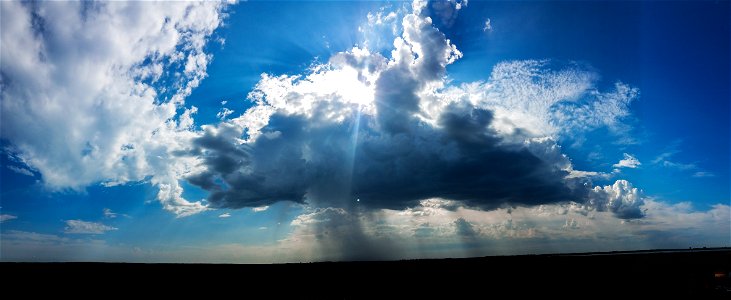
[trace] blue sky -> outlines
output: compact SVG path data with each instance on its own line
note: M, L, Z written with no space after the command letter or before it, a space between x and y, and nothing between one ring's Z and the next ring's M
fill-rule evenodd
M436 257L730 245L729 100L729 4L725 2L343 2L262 2L223 3L55 3L34 5L2 2L2 146L0 177L2 260L70 260L203 262L269 262Z

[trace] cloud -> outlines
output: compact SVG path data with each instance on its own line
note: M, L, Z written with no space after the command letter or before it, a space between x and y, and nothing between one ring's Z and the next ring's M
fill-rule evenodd
M119 215L118 214L114 212L110 209L108 208L104 208L103 210L103 214L105 218L115 218Z
M216 114L217 117L222 120L225 119L234 112L233 110L226 108L222 108L222 110Z
M586 210L580 203L563 203L485 211L458 206L447 200L431 199L422 201L420 205L404 211L385 210L369 211L364 214L335 208L305 211L295 219L301 220L285 238L270 244L250 245L233 243L215 244L192 244L182 247L146 247L142 245L110 245L100 240L21 231L7 230L0 235L0 249L3 261L114 261L147 262L270 263L343 260L348 258L381 259L403 259L471 256L604 251L727 246L730 232L731 208L726 204L716 204L705 210L697 210L688 202L671 204L646 198L642 208L647 215L641 220L619 221L611 211ZM359 240L369 242L364 247L377 248L373 255L353 250L359 255L344 253L353 249L339 246L348 243L347 229L354 219L361 228ZM328 218L340 227L328 227Z
M372 248L389 249L389 251L375 251L368 259L388 259L529 254L553 252L603 251L698 247L703 246L723 246L728 243L730 206L718 203L707 210L696 210L688 203L670 204L646 198L638 206L645 215L643 219L619 220L615 213L608 209L597 210L580 203L561 203L485 211L461 206L443 206L448 201L435 199L425 200L418 206L402 211L388 210L351 212L338 208L328 208L305 212L295 219L293 231L270 250L284 249L297 255L296 260L314 261L321 260L346 259L355 251L357 257L364 257L362 252L352 247L338 247L339 243L355 243L344 235L354 231L348 227L358 225L358 241ZM624 182L609 187L621 187Z
M7 166L7 168L14 172L19 174L33 177L35 175L30 170L25 168L13 166Z
M366 225L367 217L356 213L352 213L342 208L319 208L305 212L294 219L291 223L294 231L282 242L293 248L311 248L326 255L322 256L327 259L345 260L349 261L358 260L374 260L395 258L398 252L392 243L385 242L378 237L371 234L372 227Z
M654 165L658 165L663 167L677 170L681 171L692 172L692 178L714 177L716 175L712 172L704 170L695 163L684 163L670 160L672 157L681 152L678 148L681 142L682 141L678 140L672 143L667 147L665 151L656 157L652 162Z
M300 76L275 76L264 74L249 98L255 105L240 116L216 125L203 125L203 134L193 140L194 148L187 155L203 157L202 172L191 172L186 180L210 192L207 200L210 208L236 208L264 206L280 201L307 203L316 207L379 208L403 209L417 205L422 199L445 198L483 209L494 209L501 206L532 205L570 201L585 202L588 198L587 177L604 175L574 170L556 142L560 134L614 125L627 114L627 106L636 96L637 90L618 82L614 91L603 93L592 88L598 75L575 68L550 71L548 62L532 61L503 63L497 66L488 81L454 87L447 85L445 68L463 55L422 13L417 2L415 12L403 16L403 34L395 39L390 59L361 48L335 54L327 64L314 67L311 73Z
M3 222L9 221L15 219L17 219L17 216L12 215L8 214L0 214L0 223L5 223Z
M613 165L613 167L618 168L635 168L640 167L641 163L637 158L630 154L626 153L624 153L624 158L617 163Z
M680 170L693 170L698 168L695 164L689 163L690 164L674 162L666 160L663 160L661 165L665 167L672 168Z
M78 189L100 181L107 187L131 181L148 180L159 189L157 196L164 208L184 217L210 208L262 207L282 200L325 206L405 209L427 198L446 198L484 209L511 206L586 200L588 178L600 173L575 170L554 141L567 135L604 126L613 127L627 114L628 105L639 95L637 90L619 82L607 93L593 88L597 75L572 64L557 71L549 61L520 61L498 63L488 81L449 87L445 67L463 56L426 15L455 16L466 2L452 1L447 6L415 1L411 12L380 13L368 20L387 24L402 16L402 35L394 39L390 58L359 48L333 55L328 63L314 67L311 73L300 76L264 76L249 97L256 104L238 117L226 120L233 110L222 110L220 125L201 125L202 131L192 131L196 107L183 108L183 99L203 80L210 56L203 51L206 40L223 21L223 3L44 3L37 5L3 3L5 31L2 40L18 40L15 47L3 52L3 136L13 142L13 152L42 175L45 185L55 189ZM181 178L210 192L207 204L184 200ZM43 98L47 106L30 105ZM94 44L79 43L93 38ZM43 20L43 28L32 26ZM118 28L109 24L130 24Z
M259 207L253 207L252 210L254 212L260 212L265 211L270 207L268 206L263 206Z
M487 18L485 22L483 27L483 31L487 32L488 31L492 31L492 27L490 18Z
M29 262L51 262L84 261L96 262L103 261L117 262L122 261L145 261L138 251L122 246L113 247L100 240L87 237L76 239L65 236L25 231L7 230L0 235L0 251L3 255L0 259L4 262L8 261Z
M589 206L599 211L611 211L618 217L624 219L630 219L641 218L645 215L641 208L644 203L644 198L640 190L632 186L632 184L625 180L617 180L614 184L602 187L596 186L589 195L588 207Z
M108 231L117 230L117 228L105 225L101 223L94 222L90 222L79 220L65 220L66 226L63 231L68 234L102 234Z
M127 214L122 214L114 212L110 209L108 208L104 208L103 211L103 216L106 218L116 218L120 216L121 216L128 218L132 218Z
M713 177L715 176L715 174L710 172L702 171L698 171L693 174L692 177L696 178Z
M467 221L463 218L459 218L453 222L456 228L456 233L460 236L471 238L475 237L479 234L471 223Z
M227 218L231 217L231 214L229 213L225 213L221 214L217 217L222 218Z
M610 91L601 91L595 88L599 75L589 68L573 63L563 64L546 60L501 61L494 67L488 80L447 87L438 93L438 102L426 107L425 111L439 113L439 102L466 102L478 107L494 111L496 121L492 126L501 133L537 137L550 136L557 139L575 138L595 129L605 127L619 134L623 126L622 121L630 115L629 105L639 97L639 90L621 82L616 82Z
M82 190L89 185L99 183L114 185L132 181L148 180L160 188L158 198L165 208L181 215L191 214L205 209L200 203L191 203L184 199L177 178L195 163L173 157L170 153L186 147L193 133L189 132L195 108L184 109L184 100L206 75L206 66L212 57L203 51L207 38L222 24L224 4L219 2L2 2L2 34L0 38L4 50L0 53L1 119L1 137L11 142L10 151L41 175L44 184L52 190Z

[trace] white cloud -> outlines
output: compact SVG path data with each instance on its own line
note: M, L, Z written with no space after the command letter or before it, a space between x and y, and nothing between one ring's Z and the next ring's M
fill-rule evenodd
M637 158L630 154L626 153L624 153L624 158L617 163L613 165L613 167L618 168L635 168L640 167L641 163Z
M17 216L12 215L8 214L0 214L0 223L5 223L3 222L9 221L15 219L17 219Z
M689 163L684 163L674 162L666 160L663 160L661 165L665 167L672 168L680 170L685 170L685 171L689 170L693 170L698 168L695 164Z
M716 175L712 172L704 170L695 163L684 163L676 161L672 161L671 158L682 151L678 149L682 141L678 140L672 143L667 147L665 151L656 157L652 162L654 165L658 165L667 168L674 169L679 171L692 172L691 176L694 178L713 177Z
M127 218L131 218L130 216L126 214L122 214L115 212L108 208L104 208L103 211L103 216L106 218L116 218L120 216L126 217Z
M63 231L68 234L102 234L108 231L117 230L117 228L105 225L101 223L94 222L90 222L79 220L65 220L66 226Z
M636 188L626 180L618 180L612 185L602 186L595 186L589 196L588 206L599 211L611 211L618 217L624 219L642 218L645 215L640 206L644 205L644 198L640 190Z
M678 150L674 150L672 151L664 152L657 156L652 162L653 164L657 164L662 163L672 156L679 152Z
M265 211L270 207L268 206L263 206L259 207L253 207L252 210L254 212L260 212Z
M206 66L211 57L204 52L205 41L222 22L224 4L219 2L53 2L31 3L2 1L1 65L2 73L2 137L12 142L12 150L28 165L42 174L44 184L51 189L68 189L81 190L88 185L101 182L111 185L142 180L151 175L151 182L161 188L158 197L164 207L181 215L191 214L205 209L200 203L191 203L181 197L182 190L177 182L178 177L189 170L195 163L190 160L174 158L169 153L184 149L193 133L189 132L193 109L180 116L176 113L183 108L184 100L206 75Z
M225 213L221 214L217 217L222 218L227 218L231 217L231 214L229 213Z
M581 171L577 170L569 169L569 173L567 177L568 178L601 178L606 179L610 178L613 174L614 173L608 173L592 171Z
M492 31L491 19L489 17L485 22L483 27L483 31Z
M216 114L217 117L222 120L225 119L234 112L233 110L226 108L222 108L222 110Z
M119 215L118 214L114 212L110 209L108 208L104 208L103 210L103 214L105 218L115 218Z
M31 176L31 177L35 175L29 170L30 169L20 167L12 166L7 166L7 168L14 172L22 175Z
M701 171L697 171L699 172L695 172L692 176L696 178L713 177L715 177L715 174L711 172Z
M574 137L597 128L606 127L618 132L622 119L629 116L629 105L639 96L639 90L618 81L612 90L601 92L594 87L599 77L596 73L580 66L571 64L563 66L545 60L503 61L496 65L487 81L462 84L458 87L449 87L439 93L430 106L421 105L425 112L432 117L438 115L442 108L453 102L465 102L494 111L495 119L492 126L501 133L510 134L518 132L531 137L541 137L550 136L555 138Z

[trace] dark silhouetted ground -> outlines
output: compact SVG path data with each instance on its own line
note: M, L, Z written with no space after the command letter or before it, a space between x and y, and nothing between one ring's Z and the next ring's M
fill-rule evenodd
M24 299L51 291L57 295L97 294L96 290L107 291L97 296L103 299L110 295L119 296L126 294L144 296L150 288L158 293L180 294L189 296L200 295L207 299L217 295L233 295L237 298L260 298L262 294L277 298L284 295L301 295L307 298L435 298L465 298L500 299L528 295L592 299L616 296L632 299L638 296L651 296L696 299L716 298L731 299L731 248L706 249L511 256L453 259L415 260L384 262L336 262L259 265L208 264L66 263L2 263L2 289L5 294L22 290ZM28 284L37 288L24 288Z

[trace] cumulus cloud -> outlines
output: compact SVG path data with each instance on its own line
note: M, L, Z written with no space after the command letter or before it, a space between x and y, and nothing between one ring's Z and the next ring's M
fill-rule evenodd
M94 222L90 222L79 220L65 220L66 226L63 231L68 234L102 234L108 231L117 230L117 228L105 225L101 223Z
M86 186L101 182L112 185L148 179L160 188L158 196L164 207L181 215L203 210L202 204L189 202L181 197L182 191L177 181L178 174L186 172L191 163L180 159L171 159L170 153L186 146L192 134L189 130L195 109L183 110L184 100L206 75L206 66L211 57L203 51L206 40L222 22L224 4L217 2L2 2L2 32L0 39L4 50L0 53L1 119L1 136L11 142L11 151L30 167L40 173L46 187L58 190L68 189L81 190Z
M17 216L12 215L8 214L0 214L0 223L5 223L3 222L9 221L15 219L17 219Z
M222 218L227 218L231 217L231 214L229 213L225 213L221 214L217 217Z
M624 158L622 159L617 163L613 165L613 167L618 168L635 168L640 167L641 163L637 158L630 154L626 153L624 153Z
M469 206L492 209L502 206L529 205L567 201L583 202L589 190L583 184L592 173L575 170L556 142L562 132L612 126L626 115L627 104L635 98L636 90L618 82L614 91L603 93L593 89L594 73L573 68L556 72L547 70L548 62L530 61L498 64L488 81L455 87L447 85L445 68L463 55L423 14L423 3L415 2L413 12L402 17L403 34L395 39L390 59L359 47L334 55L327 64L314 67L311 73L300 76L274 76L265 74L248 98L255 104L242 115L220 124L203 126L203 134L193 140L194 148L187 155L203 157L202 172L193 172L187 178L189 182L210 192L207 203L214 208L258 207L283 200L321 206L405 209L416 205L423 199L442 198L459 201Z
M595 187L590 194L588 204L591 207L599 211L611 211L618 217L624 219L631 219L644 217L644 212L640 209L644 202L644 198L640 190L632 186L631 183L625 180L617 180L614 184L602 187L600 186Z

